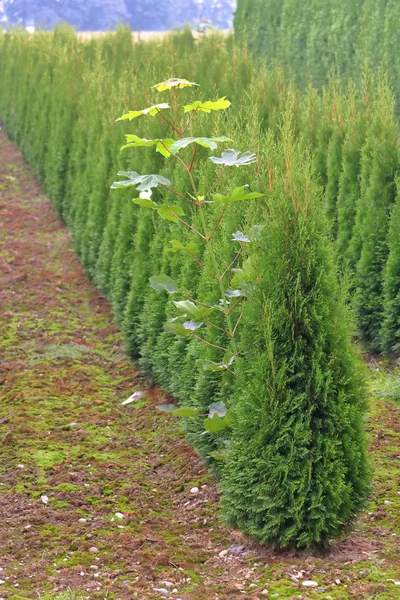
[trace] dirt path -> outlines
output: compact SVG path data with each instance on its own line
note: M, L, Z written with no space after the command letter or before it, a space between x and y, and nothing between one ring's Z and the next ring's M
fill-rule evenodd
M153 408L162 400L159 390L149 389L124 354L121 337L113 324L109 306L86 278L74 254L67 230L61 225L15 146L0 134L0 600L36 598L145 599L171 598L186 600L253 598L370 598L388 600L399 598L399 530L400 406L382 401L374 402L370 425L376 469L376 494L368 513L350 537L335 544L325 557L296 553L278 554L255 545L219 524L216 487L175 426ZM146 390L145 396L127 406L120 405L132 392ZM307 578L319 584L310 589L301 584ZM191 494L192 487L199 488L199 494ZM75 593L59 595L69 588Z

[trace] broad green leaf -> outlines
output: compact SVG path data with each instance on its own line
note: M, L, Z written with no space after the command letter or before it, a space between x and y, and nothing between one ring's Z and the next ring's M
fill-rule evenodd
M157 211L159 215L162 219L167 220L174 222L180 222L176 215L181 216L185 214L182 208L178 205L165 205L163 204L159 205L150 199L144 198L135 198L132 202L143 207L151 209Z
M191 254L196 254L197 250L196 246L193 242L189 242L186 246L181 243L180 241L176 240L170 240L172 247L167 249L170 253L171 252L175 253L179 251L187 252Z
M174 142L170 148L171 154L176 154L182 149L193 143L195 143L204 147L214 150L217 148L217 143L232 141L231 139L225 136L221 136L213 138L199 137L189 137L178 140Z
M244 261L241 269L232 269L234 274L231 280L231 286L237 286L241 289L247 290L252 281L254 281L256 277L256 274L253 263L254 261L253 257L250 257Z
M136 172L132 171L120 171L116 174L119 176L125 176L128 180L115 182L111 185L111 189L115 189L124 188L132 186L135 186L138 191L148 191L149 189L157 187L159 185L165 185L170 186L171 184L170 180L164 177L157 174L145 175L140 175Z
M230 196L226 196L221 194L214 194L213 199L214 203L223 204L227 204L232 202L239 201L254 199L264 196L264 194L256 192L246 192L246 188L248 188L248 185L243 185L245 186L236 187L233 191Z
M203 318L212 312L214 309L210 308L198 306L193 302L189 300L182 301L173 301L178 311L179 312L186 315L192 316L195 318Z
M251 241L251 239L242 232L238 231L232 234L232 241L238 241L242 243L250 243Z
M164 326L165 331L168 331L168 333L176 333L176 335L180 335L184 337L188 337L186 336L192 335L193 330L191 329L186 328L182 323L177 323L176 321L170 320Z
M175 215L183 216L185 214L182 208L178 205L158 205L155 209L157 210L159 215L162 219L167 220L178 223L179 219Z
M119 118L115 121L127 120L126 119L132 120L142 115L148 115L153 116L157 115L160 110L165 109L169 109L170 107L168 103L162 103L140 110L130 111Z
M238 298L246 295L245 294L241 289L230 290L228 289L225 294L226 297L231 298Z
M168 412L170 414L174 416L181 417L192 417L197 415L201 412L199 408L192 408L184 406L178 408L172 404L165 405L158 405L156 408L164 412Z
M206 418L204 421L204 427L206 431L213 433L218 432L230 427L230 420L226 417L222 418L216 413L212 418Z
M217 157L211 156L210 159L213 163L228 166L236 166L236 167L248 165L254 163L257 159L255 153L247 152L242 153L234 149L228 149L222 153L221 157Z
M140 198L136 198L132 200L133 202L134 203L145 208L157 209L158 205L153 201L150 199Z
M171 78L159 83L158 83L153 86L158 92L161 92L176 87L179 89L195 86L199 86L199 84L180 78Z
M157 291L165 291L171 294L178 293L179 289L175 282L168 276L162 273L161 275L149 277L149 281L152 288Z
M225 96L216 101L208 101L204 102L200 101L196 101L190 104L184 106L184 113L190 112L196 110L200 112L210 113L211 111L222 110L227 108L232 104Z
M220 371L227 370L231 366L235 359L235 355L229 354L224 357L224 358L223 362L219 363L211 361L204 364L203 367L204 370L216 371Z
M224 402L222 401L217 401L219 402L212 403L209 407L209 418L211 418L215 415L217 415L222 418L226 416L227 412L227 408Z
M170 147L174 144L175 140L167 138L168 139L162 139L160 138L149 140L145 138L140 138L133 134L126 134L127 144L123 145L120 149L122 151L127 148L136 147L149 147L156 146L156 151L163 155L164 157L169 158L171 155Z
M183 325L184 329L192 332L200 328L203 324L202 322L196 322L192 320L190 320L183 323Z

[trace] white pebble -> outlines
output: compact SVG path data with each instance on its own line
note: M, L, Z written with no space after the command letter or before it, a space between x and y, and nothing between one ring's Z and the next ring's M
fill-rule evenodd
M194 495L197 495L199 492L199 488L197 487L193 487L192 489L191 487L190 493Z
M153 588L153 592L154 591L160 594L164 595L168 595L169 593L167 589L163 588Z
M318 587L318 583L315 581L310 580L306 580L302 582L302 585L306 587Z
M172 582L168 581L163 581L164 586L167 588L173 587L175 585Z
M400 581L396 581L395 580L394 585L399 586L400 586Z
M116 511L115 515L117 518L122 519L123 519L125 515L123 513L117 512Z
M84 523L88 522L87 521L87 519L85 518L81 518L80 517L79 522Z
M25 467L25 465L21 463L19 463L18 465L17 463L17 468L22 469L26 468Z
M3 584L5 584L5 581L1 579L0 580L0 585Z
M41 498L42 503L46 505L47 505L47 504L49 500L48 496L44 495L42 495Z
M90 547L89 550L90 553L98 553L99 551L97 547L93 546L94 547Z
M393 502L386 500L385 499L384 504L389 506L393 504Z
M261 594L264 595L268 595L269 591L266 589L265 589L261 591Z
M223 558L228 554L229 550L223 550L219 553L219 557L222 558Z

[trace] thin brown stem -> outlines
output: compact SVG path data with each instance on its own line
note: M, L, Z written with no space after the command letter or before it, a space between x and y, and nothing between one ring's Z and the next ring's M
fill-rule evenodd
M213 306L195 299L185 292L183 292L183 295L191 301L199 305L218 310L220 312L224 313L224 311L218 307L217 306Z
M175 195L187 201L193 205L196 206L196 203L191 200L183 195L164 184L159 184L163 187Z
M182 133L167 119L159 109L157 109L158 112L164 121L166 121L171 128L179 135L182 135Z
M209 235L206 240L208 244L208 242L210 242L214 234L218 228L226 211L227 207L227 205L225 205L213 229Z
M220 346L213 344L210 342L209 342L203 338L194 333L193 332L194 337L195 337L201 341L214 348L219 349L225 352L227 351L226 349Z
M232 337L232 335L228 331L223 328L220 327L216 325L210 321L204 318L203 317L203 321L212 327L216 329L221 331L230 337Z
M198 259L194 253L190 252L189 253L198 265L203 269L212 277L217 281L218 281L218 277L206 268L204 264Z
M244 299L244 298L243 296L239 297L226 313L227 315L231 315L230 314L238 304L238 303Z
M244 247L244 245L242 244L238 252L233 260L227 267L220 277L219 280L221 281L227 272L228 272L238 259Z
M218 182L221 178L225 171L227 167L228 166L224 166L220 173L210 188L205 195L203 201L204 203L204 201L208 196L217 184Z
M171 153L182 165L187 172L190 173L190 169L189 168L186 164L177 154L173 154Z
M192 226L188 223L182 219L169 207L167 207L169 211L173 215L183 224L189 228L191 230L198 235L203 239L206 240L205 236Z
M189 126L192 121L195 117L198 109L195 109L192 113L192 114L183 130L180 133L180 135L183 135L185 133Z
M243 308L241 312L241 313L237 321L232 333L232 337L233 337L241 320L243 316Z
M195 145L191 162L189 167L189 171L191 172L193 167L194 162L197 150L197 144L195 144Z

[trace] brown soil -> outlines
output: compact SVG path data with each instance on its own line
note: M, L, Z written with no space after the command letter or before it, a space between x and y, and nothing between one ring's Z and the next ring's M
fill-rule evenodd
M374 499L352 534L334 544L324 556L291 551L280 554L252 543L238 532L230 531L219 522L217 487L180 433L179 425L159 414L154 405L165 402L161 390L150 388L124 354L123 341L112 320L109 304L101 297L85 275L73 251L68 231L59 221L17 148L0 132L0 449L0 597L6 599L51 598L70 588L78 598L158 599L167 597L184 600L254 598L345 598L393 600L400 597L399 532L400 407L392 402L373 397L368 425L372 442L371 452L376 471ZM145 397L124 407L120 403L137 390L145 391ZM319 587L307 588L301 583L308 578L317 582ZM189 491L198 486L198 495ZM224 557L218 553L230 549Z

